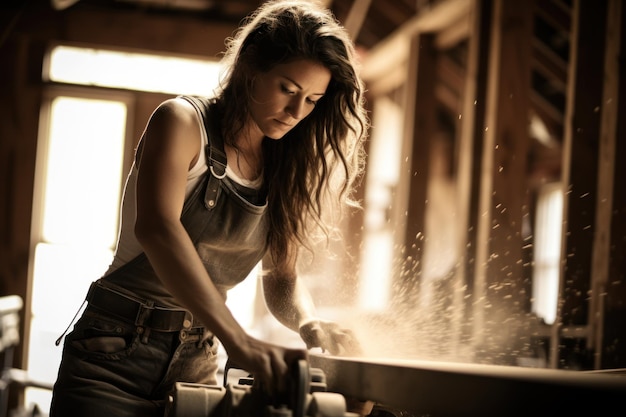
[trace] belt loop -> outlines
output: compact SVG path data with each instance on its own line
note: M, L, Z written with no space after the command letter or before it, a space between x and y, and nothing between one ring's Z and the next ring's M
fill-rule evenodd
M154 301L150 300L146 300L144 304L140 304L136 319L135 320L135 325L140 326L146 327L150 327L148 322L152 311L154 307Z
M143 330L142 335L141 341L143 344L147 344L148 342L151 331L152 330L148 327L142 327Z
M147 344L148 342L151 331L148 321L151 313L153 309L154 303L152 300L148 300L145 305L141 304L139 310L135 325L142 326L143 330L141 341L143 344Z

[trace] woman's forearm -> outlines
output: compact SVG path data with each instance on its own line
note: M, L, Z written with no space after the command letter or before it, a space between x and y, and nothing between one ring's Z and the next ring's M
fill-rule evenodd
M233 345L238 345L246 335L244 331L225 304L224 299L211 280L198 255L191 240L181 224L162 222L158 228L150 227L145 230L137 228L137 236L147 256L157 275L174 297L220 339L226 348Z
M269 274L264 276L263 281L263 290L266 304L270 312L285 326L297 332L302 325L316 318L316 311L314 303L308 290L302 281L294 276L281 276L274 274Z

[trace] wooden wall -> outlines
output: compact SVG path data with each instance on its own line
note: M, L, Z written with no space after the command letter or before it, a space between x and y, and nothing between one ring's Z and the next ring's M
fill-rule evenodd
M411 266L412 294L402 294L402 299L414 300L420 286L420 261L424 242L415 238L423 231L427 213L424 205L430 180L426 175L433 135L433 107L441 108L457 121L454 129L457 196L461 255L453 278L445 289L458 312L449 325L458 330L448 341L452 344L472 344L476 361L516 365L518 357L544 351L550 367L577 369L613 368L626 366L626 349L624 275L624 192L620 182L622 177L624 106L624 8L620 1L581 1L539 0L517 3L504 0L476 0L469 2L441 2L430 15L420 16L398 30L394 37L370 51L365 63L365 75L371 86L372 99L400 88L407 94L407 158L401 162L401 189L410 190L398 198L396 212L407 212L406 218L397 218L399 239L407 255L416 260ZM531 313L534 204L540 184L559 180L565 200L560 295L556 325L546 326ZM443 87L452 85L450 74L434 63L455 52L460 49L462 58L457 66L464 78L460 86L452 89L459 101L456 106L439 93ZM531 117L540 117L550 134L551 145L542 144L529 128Z

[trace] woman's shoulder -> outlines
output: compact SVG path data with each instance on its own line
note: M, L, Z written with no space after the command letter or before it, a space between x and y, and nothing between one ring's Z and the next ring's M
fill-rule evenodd
M194 121L196 116L196 111L193 105L187 100L181 97L174 97L166 100L160 103L155 110L151 118L158 118L165 122L190 123Z
M159 104L153 112L147 125L146 132L149 136L157 135L158 136L186 136L199 134L198 121L198 117L194 106L186 100L177 97L165 100Z

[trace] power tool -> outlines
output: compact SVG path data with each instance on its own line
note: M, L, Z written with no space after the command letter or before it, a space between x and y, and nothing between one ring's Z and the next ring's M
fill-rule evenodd
M237 384L229 383L228 372L233 369L241 369L231 363L227 363L224 374L224 385L212 385L177 382L173 394L169 397L165 417L358 417L359 414L348 412L344 395L327 391L325 372L318 368L310 368L307 360L298 360L290 370L287 392L270 396L262 385L255 382L252 374L238 379Z

